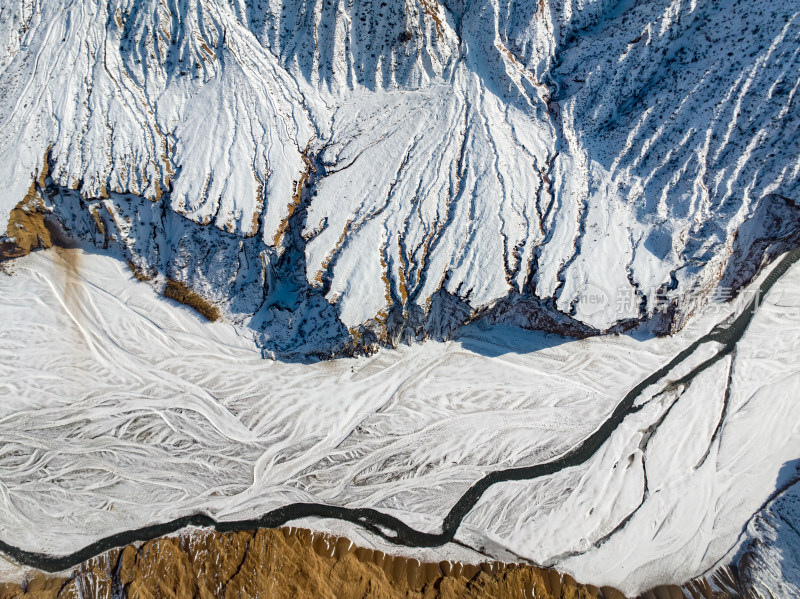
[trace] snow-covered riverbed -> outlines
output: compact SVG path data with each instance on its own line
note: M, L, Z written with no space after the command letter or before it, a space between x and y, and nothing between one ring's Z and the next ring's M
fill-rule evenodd
M605 420L628 391L721 321L732 308L708 310L674 338L615 336L581 340L501 328L467 330L452 343L429 342L360 358L305 364L263 360L247 332L222 323L206 323L191 310L156 295L149 286L135 280L124 263L99 253L60 249L36 253L10 264L11 275L0 275L0 540L25 550L62 555L114 533L201 512L221 521L251 518L290 503L315 503L381 510L424 532L438 532L446 514L470 486L491 471L546 462L576 446ZM663 390L715 352L709 343L640 397L641 409L627 418L587 463L535 481L500 483L490 488L461 524L456 539L495 559L534 561L574 573L578 580L615 586L628 593L697 576L731 555L747 522L775 488L800 449L800 297L800 267L794 266L773 288L735 350L686 384ZM386 549L386 543L349 524L317 523ZM441 554L464 558L464 552L448 545ZM393 549L408 554L430 554L410 548Z

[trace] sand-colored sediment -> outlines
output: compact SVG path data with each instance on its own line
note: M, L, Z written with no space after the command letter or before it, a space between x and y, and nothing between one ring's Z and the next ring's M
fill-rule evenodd
M132 599L246 599L250 598L289 599L409 599L491 599L518 598L556 599L625 598L615 589L579 584L569 575L525 565L494 563L470 565L447 562L425 563L354 546L349 540L298 529L285 528L227 533L196 530L114 550L84 563L67 578L50 577L39 573L23 584L0 584L0 599L76 599L124 597ZM660 587L643 595L646 599L700 598L719 599L734 597L736 582L726 570L731 592L713 592L706 581L696 581L685 586Z

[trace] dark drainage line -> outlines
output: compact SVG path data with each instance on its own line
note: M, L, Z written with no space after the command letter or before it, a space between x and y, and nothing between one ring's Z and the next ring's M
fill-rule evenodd
M635 411L634 404L637 397L649 386L655 383L707 342L719 342L722 346L715 356L703 363L707 365L731 351L744 333L758 308L756 300L765 296L774 284L800 257L800 247L786 254L758 288L759 294L729 326L718 325L710 332L688 346L663 367L652 373L627 393L611 415L599 428L577 446L556 460L528 467L512 468L489 473L469 488L453 506L444 519L441 533L427 533L416 530L395 517L371 508L354 509L313 503L295 503L273 510L256 519L219 522L204 514L186 516L164 523L118 533L92 543L77 551L61 557L23 550L0 540L0 550L20 564L50 572L68 570L87 560L116 547L151 540L177 531L188 526L211 528L223 532L269 528L275 528L293 520L310 517L333 518L351 522L395 544L413 547L437 547L452 541L463 519L492 485L504 482L532 480L583 464L590 459L611 435L627 415ZM697 368L694 374L698 374L703 369Z

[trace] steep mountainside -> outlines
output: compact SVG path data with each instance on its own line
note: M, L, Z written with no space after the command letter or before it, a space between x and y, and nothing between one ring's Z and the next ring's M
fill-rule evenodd
M748 527L748 543L743 547L739 567L743 581L755 599L774 599L784 597L794 597L800 595L800 534L797 523L800 519L800 485L797 481L798 469L796 464L788 464L785 469L794 474L794 484L785 488L760 512L753 518Z
M507 0L251 0L110 0L104 1L6 0L0 9L0 225L5 228L13 207L33 194L70 234L118 252L157 287L178 280L218 306L230 321L253 328L267 354L333 355L354 347L448 334L476 317L581 336L646 322L659 334L680 328L698 304L676 298L727 299L773 255L798 243L800 148L800 10L791 0L758 2ZM25 226L9 225L6 242L13 243Z

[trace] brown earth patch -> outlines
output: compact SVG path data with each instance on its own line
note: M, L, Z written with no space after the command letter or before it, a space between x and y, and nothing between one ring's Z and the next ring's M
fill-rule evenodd
M132 599L247 599L252 598L291 599L502 599L509 598L566 599L625 599L620 592L611 588L579 584L571 576L526 565L491 563L472 565L448 562L425 563L355 546L347 539L312 533L308 530L284 528L222 533L206 530L196 530L114 550L81 564L69 577L59 578L36 574L21 585L0 583L0 599L87 599L121 597ZM736 596L719 590L719 580L714 579L716 591L706 582L694 582L683 587L671 586L660 587L642 595L643 599L701 598L720 599Z
M185 283L175 280L169 279L163 292L164 296L177 301L194 309L210 321L216 321L221 317L219 309L213 304L191 289Z
M53 238L52 225L44 220L50 211L45 207L41 190L45 189L50 170L49 160L50 146L43 155L43 164L40 172L33 179L26 195L10 212L5 236L0 236L0 262L14 258L22 257L37 249L46 249L58 243L58 239Z
M148 282L152 280L152 277L150 276L144 271L135 265L132 261L128 260L127 264L132 273L134 278L142 282Z
M36 249L52 247L53 243L50 232L45 223L45 217L48 213L41 196L34 181L25 197L11 210L7 227L7 234L5 238L0 238L0 261L24 256Z

